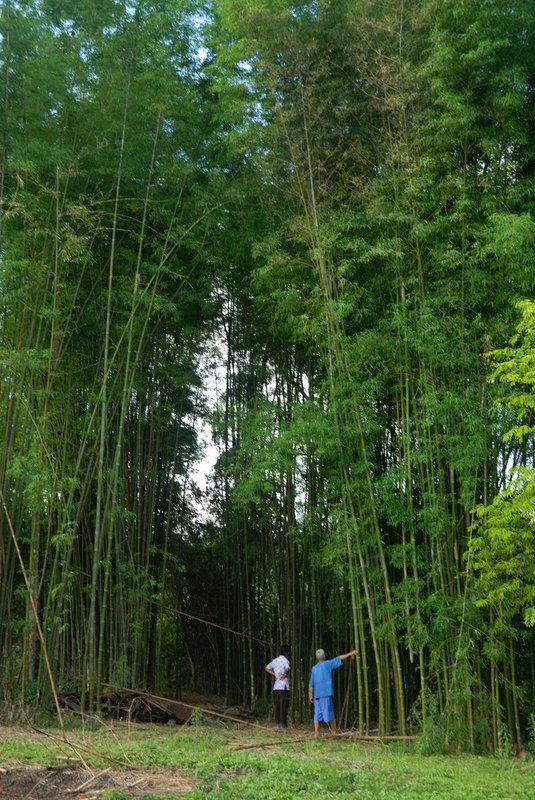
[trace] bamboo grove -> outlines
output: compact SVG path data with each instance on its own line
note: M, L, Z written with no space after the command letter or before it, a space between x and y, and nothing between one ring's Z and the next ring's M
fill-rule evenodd
M293 719L308 720L306 685L314 650L321 645L331 654L355 645L360 654L338 685L339 722L362 731L422 729L430 748L494 749L509 738L521 742L535 725L535 551L533 533L535 290L535 9L529 0L380 0L218 0L203 4L181 0L104 0L4 0L0 19L1 279L0 635L2 703L13 710L50 702L46 654L57 689L80 691L88 708L95 707L105 685L130 685L178 695L188 688L264 709L270 691L263 668L278 641L292 643ZM205 489L196 480L207 425L218 453Z

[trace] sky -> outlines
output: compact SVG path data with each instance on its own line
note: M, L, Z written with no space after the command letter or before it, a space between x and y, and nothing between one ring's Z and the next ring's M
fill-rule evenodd
M226 342L221 332L216 332L213 337L208 348L202 350L199 356L198 365L199 371L202 381L200 392L200 404L205 407L209 415L214 410L217 402L225 392L227 364ZM210 478L220 452L219 446L214 442L211 424L205 415L197 415L193 423L197 433L201 456L190 468L190 479L204 494L210 487ZM208 521L211 517L210 509L207 500L202 500L197 506L197 511L202 521Z

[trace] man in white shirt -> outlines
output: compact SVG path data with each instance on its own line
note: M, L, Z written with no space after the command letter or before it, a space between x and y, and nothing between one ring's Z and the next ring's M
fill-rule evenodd
M279 656L271 661L265 668L268 673L275 677L275 682L273 688L273 697L275 713L275 728L288 728L287 720L290 698L290 682L288 677L290 670L290 664L288 657L290 650L289 645L282 645L279 649Z

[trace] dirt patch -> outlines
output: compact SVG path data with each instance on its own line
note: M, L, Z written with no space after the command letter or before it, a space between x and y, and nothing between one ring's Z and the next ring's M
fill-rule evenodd
M0 797L9 800L98 800L106 789L116 789L122 791L128 798L136 798L149 794L162 798L180 795L195 789L191 778L175 769L149 770L145 769L111 770L92 769L92 775L86 770L68 767L60 769L28 764L2 764L0 768Z

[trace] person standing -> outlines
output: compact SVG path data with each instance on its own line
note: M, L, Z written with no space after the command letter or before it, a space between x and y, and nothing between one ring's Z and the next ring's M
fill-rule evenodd
M332 735L336 734L336 724L332 700L333 690L332 672L341 666L343 661L349 657L357 655L357 649L329 660L326 660L324 649L317 649L316 654L317 664L312 668L309 686L309 699L314 705L314 734L317 739L319 735L319 725L321 721L329 724Z
M289 645L282 645L279 649L279 653L278 657L272 660L265 668L268 673L275 677L275 682L273 686L273 697L275 716L275 728L288 728L287 718L290 700L290 682L289 678L290 668L290 663L288 659L290 651Z

